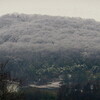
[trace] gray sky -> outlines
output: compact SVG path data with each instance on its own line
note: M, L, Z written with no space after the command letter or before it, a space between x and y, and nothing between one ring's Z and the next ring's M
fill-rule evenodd
M35 14L42 14L57 16L62 16L77 17L88 18L92 18L96 20L100 21L100 0L0 0L0 15L3 15L9 13L13 13L18 12L18 13Z

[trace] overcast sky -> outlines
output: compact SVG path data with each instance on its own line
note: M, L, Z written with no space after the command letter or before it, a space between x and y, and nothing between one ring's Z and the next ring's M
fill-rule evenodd
M100 21L100 0L0 0L0 15L3 15L9 13L16 13L14 12L29 14L42 14L58 16L62 16L77 17L88 18L92 18L96 20Z

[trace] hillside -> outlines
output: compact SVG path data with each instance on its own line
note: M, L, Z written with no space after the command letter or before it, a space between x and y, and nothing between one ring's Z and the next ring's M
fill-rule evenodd
M81 67L77 67L82 73L83 69L88 72L88 71L92 70L93 72L95 69L94 76L95 74L99 76L100 68L99 69L100 63L100 22L96 22L95 20L91 19L72 18L66 17L61 17L55 16L57 17L42 15L35 15L15 14L6 14L8 15L1 16L0 19L0 56L1 62L6 59L10 59L10 61L8 65L7 70L11 71L12 75L22 79L28 81L34 82L41 81L41 83L47 80L57 79L60 77L64 77L65 73L69 74L70 73L75 72L76 68L75 66L79 66Z
M100 49L99 39L100 35L100 23L90 19L85 20L80 18L75 18L57 17L48 16L34 15L22 15L14 14L12 15L6 15L1 17L0 20L0 45L2 49L0 49L1 50L3 50L7 44L6 51L14 49L17 53L17 51L18 50L23 49L24 49L28 50L28 48L30 48L29 50L34 49L32 50L37 50L37 48L39 52L39 50L48 49L52 51L60 48L64 48L66 49L70 47L71 48L77 48L96 49L94 48Z

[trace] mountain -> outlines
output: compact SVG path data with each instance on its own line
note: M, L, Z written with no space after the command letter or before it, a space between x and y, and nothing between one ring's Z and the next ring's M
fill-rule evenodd
M6 14L8 15L1 16L0 19L0 58L1 62L7 59L9 59L9 63L7 69L7 70L11 71L12 75L18 77L22 77L23 79L37 81L41 80L41 78L44 78L44 80L51 79L49 78L54 79L59 76L63 74L67 67L69 66L73 68L72 66L77 65L83 66L83 65L90 70L90 69L97 68L99 69L99 67L95 67L93 66L98 66L100 65L99 60L100 62L100 22L96 22L95 20L91 19L87 19L75 18L54 16L40 15L36 15L16 14ZM98 71L99 73L99 70L95 71L97 72ZM40 75L44 75L43 77ZM57 71L56 73L54 72Z

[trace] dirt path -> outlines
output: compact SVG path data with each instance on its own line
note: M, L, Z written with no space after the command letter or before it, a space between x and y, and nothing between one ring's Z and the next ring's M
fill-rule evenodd
M42 88L59 88L61 86L60 82L51 82L50 84L44 85L33 85L35 84L30 85L31 87Z

